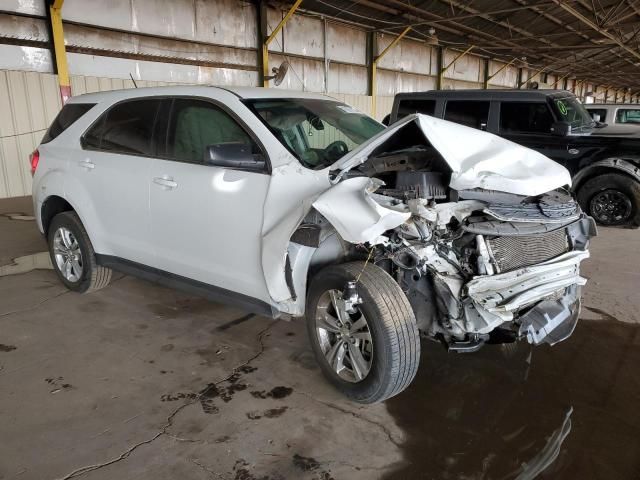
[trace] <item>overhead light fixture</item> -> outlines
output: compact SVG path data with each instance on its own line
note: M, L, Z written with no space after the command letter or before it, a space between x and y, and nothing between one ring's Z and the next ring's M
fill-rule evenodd
M427 32L429 36L426 40L426 44L432 46L437 46L439 45L439 41L437 35L436 36L436 31L434 27L429 27L428 31Z

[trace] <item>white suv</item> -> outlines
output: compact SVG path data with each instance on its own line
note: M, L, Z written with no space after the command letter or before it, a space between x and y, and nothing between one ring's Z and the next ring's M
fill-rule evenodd
M47 236L54 269L67 288L83 293L107 286L114 268L270 316L306 317L311 345L327 378L350 398L365 403L383 400L402 391L413 379L420 359L420 334L439 340L451 351L475 351L486 343L509 343L523 338L533 344L558 342L573 333L580 310L580 262L588 256L588 239L596 233L593 220L583 214L568 192L571 177L563 167L540 154L487 133L423 115L412 115L387 128L351 107L326 96L257 88L170 87L97 93L72 98L56 118L32 158L34 205L39 228Z

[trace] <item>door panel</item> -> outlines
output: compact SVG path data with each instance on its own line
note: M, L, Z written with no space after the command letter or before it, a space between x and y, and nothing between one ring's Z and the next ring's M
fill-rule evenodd
M269 302L261 265L261 234L263 219L263 208L271 176L265 173L236 170L205 164L208 146L233 142L251 146L252 153L261 154L256 144L244 128L231 115L218 105L206 100L187 98L166 99L169 104L163 154L166 159L154 161L150 178L151 229L157 256L156 261L157 268L182 276Z
M154 128L160 101L155 99L135 99L116 104L101 115L82 138L83 150L77 150L69 165L72 176L67 189L83 189L84 197L92 206L91 218L84 221L91 225L92 233L100 239L98 253L116 256L147 265L153 265L154 255L151 240L151 229L149 205L149 174L151 170L152 156L155 152L154 139ZM78 209L83 212L83 205L79 205Z
M151 217L153 238L157 256L157 268L179 275L267 301L269 298L265 288L261 265L260 252L264 200L267 192L270 176L263 174L231 170L216 167L163 160L156 160L153 167L150 198L152 209ZM171 182L169 186L162 182Z

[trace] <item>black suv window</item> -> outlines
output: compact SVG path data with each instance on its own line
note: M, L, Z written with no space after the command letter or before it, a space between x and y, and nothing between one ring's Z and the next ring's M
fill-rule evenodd
M603 108L588 108L587 110L592 117L592 119L594 115L598 115L599 117L599 121L602 122L606 122L606 118L607 110Z
M96 103L69 103L64 105L46 132L41 142L42 143L47 143L53 140L93 107Z
M397 119L400 119L414 113L419 113L429 115L433 115L435 111L435 107L436 103L435 100L417 99L404 99L399 102L397 115Z
M539 102L535 103L519 102L502 102L500 108L500 131L503 133L549 133L553 123L553 118L546 103Z
M138 100L131 100L117 104L107 111L87 132L83 138L83 146L108 152L150 156L155 155L155 149L152 142L155 121L161 101L157 99L140 99Z
M444 119L467 126L479 129L485 129L488 121L490 102L486 101L447 101L445 112Z
M241 143L252 146L253 153L259 153L259 149L253 140L231 116L220 108L209 102L201 100L183 99L175 99L170 118L167 139L167 157L177 160L192 163L202 163L205 158L206 146L228 143Z

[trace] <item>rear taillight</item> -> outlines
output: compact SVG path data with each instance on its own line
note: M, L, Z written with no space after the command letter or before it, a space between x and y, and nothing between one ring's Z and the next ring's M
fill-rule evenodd
M29 157L31 169L31 171L32 177L35 173L39 162L40 154L39 156L39 151L36 149L31 153Z

